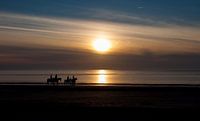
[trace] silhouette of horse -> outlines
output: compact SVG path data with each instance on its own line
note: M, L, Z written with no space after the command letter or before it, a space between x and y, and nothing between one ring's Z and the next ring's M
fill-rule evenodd
M76 85L76 82L77 78L73 78L71 79L67 78L69 79L64 80L64 83L65 85L74 86Z
M47 84L58 84L60 80L61 82L62 80L62 78L48 78L47 80Z

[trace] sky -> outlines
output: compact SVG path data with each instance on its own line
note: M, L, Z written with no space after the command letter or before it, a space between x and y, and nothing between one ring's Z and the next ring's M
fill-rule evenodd
M20 69L103 69L148 70L199 70L200 66L200 0L55 0L5 0L0 2L0 70L11 69L17 70ZM105 54L101 54L95 51L91 44L95 39L105 37L111 41L113 47Z

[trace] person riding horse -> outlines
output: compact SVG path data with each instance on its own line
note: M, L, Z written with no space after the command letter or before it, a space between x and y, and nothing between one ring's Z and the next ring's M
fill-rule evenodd
M67 78L68 79L64 80L64 84L70 85L71 86L75 86L77 78L74 77L74 74L72 78L71 79L68 75Z
M47 84L58 84L60 80L61 82L62 78L58 78L57 75L56 73L55 78L53 78L51 74L50 78L47 79Z

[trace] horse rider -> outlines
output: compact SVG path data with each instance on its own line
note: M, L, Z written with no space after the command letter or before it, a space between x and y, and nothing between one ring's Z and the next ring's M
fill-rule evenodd
M55 79L57 79L57 73L55 76Z
M52 75L51 73L50 78L52 81Z
M70 80L69 76L67 76L67 80Z

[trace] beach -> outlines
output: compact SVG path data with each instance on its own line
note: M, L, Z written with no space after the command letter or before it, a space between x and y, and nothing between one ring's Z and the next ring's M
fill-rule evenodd
M154 116L158 113L163 111L172 114L177 111L194 111L200 109L200 87L197 85L104 85L100 85L93 86L85 84L75 86L75 87L60 85L32 84L0 84L0 105L1 109L8 114L12 113L16 114L18 118L25 117L21 114L26 114L26 119L32 116L32 120L37 120L43 117L44 119L57 120L57 116L64 120L66 115L68 119L79 119L79 116L83 116L87 119L94 120L90 117L92 115L97 117L101 115L101 117L95 120L112 119L122 120L127 119L131 119L142 114L143 115L147 115Z
M85 107L98 108L96 107L105 108L133 108L156 109L200 109L200 87L193 85L120 85L115 85L95 86L85 85L72 87L68 86L61 85L56 86L50 85L21 85L23 84L16 85L6 84L4 85L0 85L0 104L2 108L2 106L9 107L16 107L20 106L20 108L29 108L27 109L36 108L38 104L40 108L45 107L54 108L56 111L56 108L65 110L65 108L70 107Z

